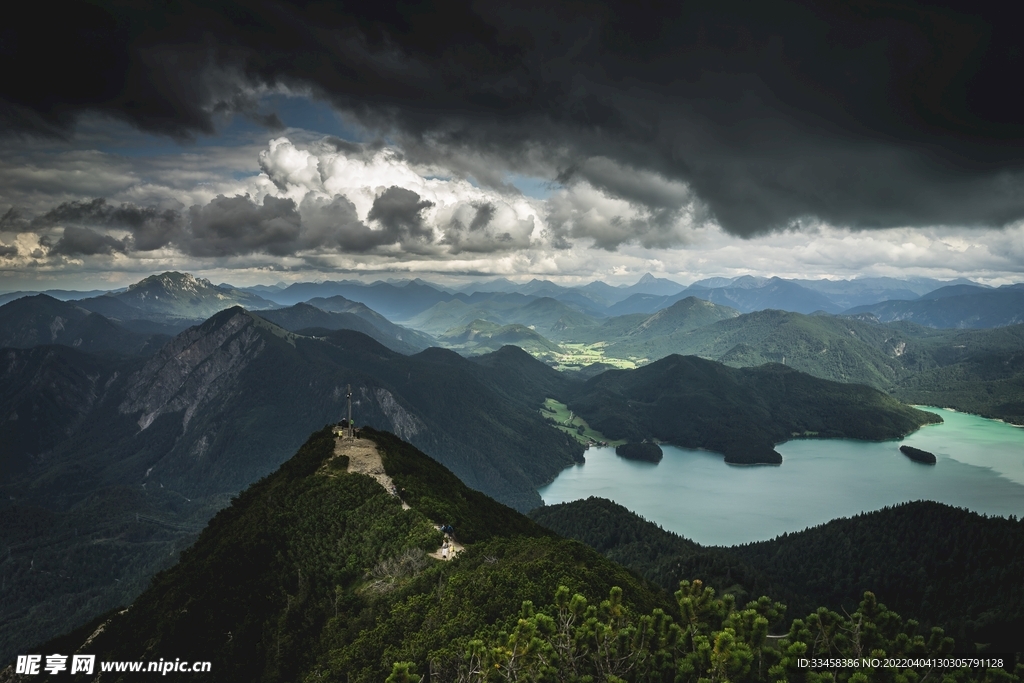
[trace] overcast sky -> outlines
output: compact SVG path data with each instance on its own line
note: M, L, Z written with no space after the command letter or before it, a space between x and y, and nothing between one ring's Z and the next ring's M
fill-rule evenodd
M116 3L31 4L38 15L0 29L0 289L113 288L171 268L241 285L323 279L420 277L450 284L479 276L626 283L649 272L685 283L708 276L854 277L867 275L965 277L992 284L1024 281L1024 60L1013 18L996 13L1008 3L809 2L587 3L465 3L352 3L357 15L340 7L262 2L167 3L159 14Z

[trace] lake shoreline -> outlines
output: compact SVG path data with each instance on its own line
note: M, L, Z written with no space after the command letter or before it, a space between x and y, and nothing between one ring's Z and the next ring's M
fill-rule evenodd
M786 467L726 463L722 454L705 449L686 449L663 444L664 458L659 464L638 463L615 456L613 447L589 449L585 465L564 469L552 483L537 490L546 505L595 496L610 499L669 530L705 546L727 546L760 541L881 508L915 500L930 500L992 516L1024 516L1024 434L994 419L949 410L938 429L920 429L904 438L875 442L840 439L795 438L777 447ZM897 447L901 442L934 453L940 462L938 467L923 467L901 454ZM947 409L926 407L934 412Z
M919 409L926 409L930 408L936 410L943 410L963 415L967 415L997 422L1020 429L1024 429L1024 424L1019 424L1007 421L1000 418L991 417L979 414L962 411L950 407L934 406L912 405L910 406Z

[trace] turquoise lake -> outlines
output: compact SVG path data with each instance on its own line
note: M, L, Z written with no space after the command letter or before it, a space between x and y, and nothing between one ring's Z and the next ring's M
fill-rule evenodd
M615 455L614 448L590 448L586 454L586 463L566 469L538 492L547 505L597 496L613 500L649 520L703 545L731 545L770 539L778 535L903 502L918 500L936 501L990 515L1024 517L1024 428L940 408L922 407L943 417L944 424L925 427L903 439L884 442L814 439L789 441L776 447L785 460L781 466L728 466L720 454L663 445L664 459L658 464L629 461ZM916 464L897 450L902 443L935 453L937 465Z

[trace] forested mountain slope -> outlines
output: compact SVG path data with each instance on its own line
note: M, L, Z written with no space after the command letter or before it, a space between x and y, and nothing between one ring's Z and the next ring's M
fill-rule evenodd
M831 316L813 316L776 310L765 310L733 317L662 338L650 338L631 342L619 339L607 346L606 355L621 357L642 351L653 360L674 353L712 358L733 366L755 366L770 362L782 363L815 376L836 381L861 383L881 389L890 387L903 376L907 350L914 338L905 331L854 319Z
M325 311L308 304L301 303L290 307L280 309L255 312L262 318L293 332L301 332L305 330L352 330L365 334L393 351L407 355L415 353L435 344L429 336L392 324L381 316L361 316L353 312L343 312ZM360 303L356 305L366 309Z
M1019 579L1024 572L1024 520L988 517L926 500L903 504L831 522L764 542L725 548L703 548L640 517L611 501L592 498L539 509L531 513L532 519L568 538L576 538L660 585L671 588L682 579L699 575L712 585L741 597L764 593L789 605L791 617L823 605L837 611L854 611L866 590L899 613L913 616L927 626L939 625L956 638L962 651L971 651L977 642L992 651L1022 651L1024 647L1024 588Z
M612 357L645 357L654 360L676 353L713 359L734 367L754 367L769 363L780 363L817 377L840 382L864 384L886 392L906 402L947 407L1022 424L1024 420L1024 373L1019 366L1024 354L1024 323L989 329L934 329L908 322L880 323L872 317L809 315L767 309L661 335L642 334L643 323L628 329L610 329L605 354ZM611 326L619 318L611 318L604 326Z
M63 302L43 294L16 299L0 307L0 347L27 348L43 345L58 344L75 348L87 352L113 352L129 355L148 355L156 351L169 337L162 335L156 335L134 332L98 313L92 312L80 306L75 302Z
M592 378L575 390L568 406L586 420L590 426L610 438L637 441L653 439L691 448L704 448L724 454L729 463L780 463L783 459L774 449L774 444L800 436L856 438L870 440L895 439L941 418L909 407L870 387L822 380L779 364L737 369L696 357L673 355L635 370L611 370Z
M335 437L326 429L315 434L281 469L248 489L216 517L175 567L159 575L128 611L114 615L88 647L100 659L171 659L184 656L214 662L212 674L190 679L247 682L258 680L293 681L316 675L359 681L383 681L396 661L412 661L420 671L450 672L443 680L452 680L472 636L493 626L514 627L523 600L547 603L560 584L599 599L616 586L624 588L624 607L643 612L666 604L664 597L582 545L557 538L519 514L462 485L450 472L392 435L364 429L363 435L379 444L386 470L404 493L409 510L370 477L345 473L347 457L334 457ZM450 524L468 549L457 562L445 563L426 557L442 543L434 524Z

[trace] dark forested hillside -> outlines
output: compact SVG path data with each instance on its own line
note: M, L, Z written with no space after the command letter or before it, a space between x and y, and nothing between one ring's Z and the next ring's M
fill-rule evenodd
M1024 323L990 330L949 331L922 344L919 355L925 359L918 371L911 374L890 391L893 395L905 401L923 405L935 405L1000 419L1020 425L1024 424Z
M261 310L256 314L291 331L298 331L309 328L348 329L364 333L391 349L407 355L437 344L430 336L417 331L394 324L378 313L361 303L349 301L343 297L337 296L326 299L317 299L312 303L300 303L290 307L273 310Z
M648 580L668 590L674 590L682 580L698 578L722 595L732 595L740 603L752 597L767 595L789 604L796 595L772 583L766 575L729 553L727 549L701 546L670 531L607 499L591 497L586 499L538 508L530 512L531 519L564 537L581 541ZM791 617L801 613L790 611Z
M804 598L801 607L818 604L851 608L865 590L872 590L890 607L928 623L941 625L961 642L989 643L996 651L1024 651L1024 548L1024 520L989 517L937 503L921 501L843 519L768 541L729 549L735 557L765 573L778 586Z
M832 522L765 542L727 548L703 548L640 517L610 501L593 498L535 510L532 519L564 536L580 540L658 584L670 587L687 577L699 577L723 590L743 596L765 593L790 605L789 616L797 616L822 605L838 611L855 609L865 591L873 591L881 601L902 614L913 616L927 626L939 625L954 636L964 651L970 651L976 642L993 651L1021 651L1024 647L1024 552L1024 521L985 516L933 502L908 503Z
M104 387L122 364L112 359L93 356L65 346L48 345L27 349L3 349L0 353L0 424L0 481L11 481L14 475L25 471L37 464L39 456L79 430L102 395Z
M537 362L530 354L515 346L505 346L491 353L473 357L472 362L487 368L496 388L514 400L524 402L532 408L542 405L546 397L566 396L578 383L571 374L559 372L542 363Z
M43 294L16 299L0 307L0 347L29 348L42 345L58 344L75 348L87 352L114 352L131 355L148 355L156 351L169 337L161 334L149 334L132 331L98 313L91 312L74 302L60 301Z
M782 460L773 445L800 436L841 437L874 440L898 438L940 418L904 405L878 391L865 386L828 382L777 364L753 368L736 369L695 357L671 356L635 370L606 372L584 383L573 395L569 406L593 427L612 439L655 439L690 448L704 448L725 454L727 463L778 463Z

